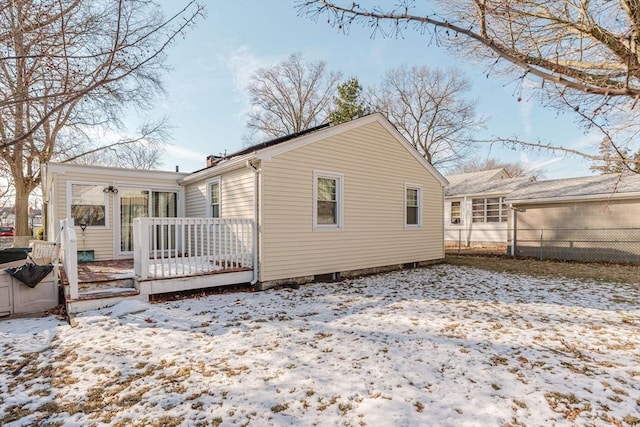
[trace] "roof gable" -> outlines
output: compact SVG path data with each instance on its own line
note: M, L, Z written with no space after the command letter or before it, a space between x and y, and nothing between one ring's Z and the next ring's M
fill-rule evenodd
M297 138L288 140L284 142L261 149L256 152L256 158L263 160L267 160L274 156L276 156L318 141L326 139L371 123L377 122L410 154L433 176L437 179L442 186L446 186L449 182L428 162L420 154L398 131L381 113L374 113L348 122L324 128Z
M254 159L267 160L273 157L310 144L326 139L371 123L377 122L412 156L417 160L424 169L434 177L444 188L449 182L428 162L420 154L381 113L374 113L348 122L332 126L324 125L252 146L232 154L221 160L215 165L194 172L179 182L183 184L218 175L222 173L242 167L249 161Z

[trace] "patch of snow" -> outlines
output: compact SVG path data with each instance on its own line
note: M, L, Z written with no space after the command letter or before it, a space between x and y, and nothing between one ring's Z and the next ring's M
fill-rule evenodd
M108 293L118 293L130 291L134 291L135 289L136 288L129 287L123 288L125 287L106 287L104 288L99 288L84 290L80 293L83 295L99 294Z
M222 267L206 259L189 258L185 259L175 258L169 258L162 260L151 260L149 264L149 277L165 277L183 275L193 275L222 270Z
M126 272L128 273L124 273L114 274L109 276L109 279L117 280L124 279L130 279L135 278L135 273L133 272Z
M149 303L144 302L136 300L124 300L116 305L102 310L103 311L107 311L111 316L118 317L123 317L132 314L137 314L142 313L150 309L151 307ZM96 310L99 312L101 310Z
M13 332L25 319L0 322L0 423L11 426L40 424L87 425L114 424L145 425L159 422L186 426L207 424L271 426L312 425L476 426L481 425L616 425L640 423L640 299L639 286L564 279L543 279L440 264L434 267L347 280L339 283L306 285L297 290L286 289L252 293L225 294L154 304L131 301L77 316L77 329L52 318L28 319L18 333Z

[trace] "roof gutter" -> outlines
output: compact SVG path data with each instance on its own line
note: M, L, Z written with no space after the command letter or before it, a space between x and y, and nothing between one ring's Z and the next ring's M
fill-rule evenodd
M640 198L640 192L620 193L613 192L609 194L583 195L579 196L551 197L524 199L507 199L506 202L516 205L527 204L535 204L556 203L578 201L595 201L605 199L609 200L612 199L619 200Z
M260 258L259 253L259 238L260 234L258 229L259 227L259 181L261 169L254 166L250 160L245 160L245 167L251 171L254 175L254 216L253 239L253 280L249 283L254 287L259 280L259 262Z
M203 169L187 176L177 181L181 185L185 185L197 181L222 174L240 168L245 167L246 162L256 158L256 152L252 152L247 154L246 154L226 160L215 166Z
M475 196L482 197L484 198L490 196L498 196L496 197L505 196L509 194L509 193L513 191L514 190L511 190L507 191L503 191L487 193L482 192L478 193L464 193L460 194L450 195L445 194L445 198L449 199L450 198L474 197Z

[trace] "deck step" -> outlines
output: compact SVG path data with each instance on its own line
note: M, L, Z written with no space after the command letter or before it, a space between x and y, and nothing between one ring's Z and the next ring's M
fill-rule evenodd
M135 300L148 302L148 296L140 294L139 290L128 288L114 288L110 289L103 289L80 293L78 300L67 299L65 303L68 314L77 314L82 312L101 309L113 306L125 300Z
M77 285L80 293L84 293L93 292L97 290L107 290L117 288L127 288L134 289L135 287L133 278L128 278L124 279L116 279L104 280L88 282L81 282Z

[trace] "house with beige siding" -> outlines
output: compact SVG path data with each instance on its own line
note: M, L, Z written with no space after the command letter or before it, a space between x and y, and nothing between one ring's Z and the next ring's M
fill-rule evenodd
M147 293L228 284L201 273L199 269L213 267L236 273L236 280L250 281L263 288L286 282L302 283L317 279L335 279L346 276L418 265L444 259L443 208L445 180L381 114L373 114L340 125L322 126L253 146L224 157L209 156L206 168L189 174L48 164L44 187L47 205L49 238L54 238L60 219L71 218L78 251L92 251L96 260L132 257L141 282L152 281ZM200 274L169 288L158 283L159 271L176 271L183 276L196 269Z
M256 219L258 224L259 282L274 282L286 280L307 281L324 274L338 277L347 273L442 259L444 255L442 238L443 188L446 181L397 131L381 114L374 114L345 124L318 129L290 139L274 141L242 151L207 168L183 178L179 182L186 188L187 216L209 215L215 210L219 210L221 217L240 216Z
M540 181L527 184L509 194L506 200L513 209L509 218L510 242L509 249L512 255L542 258L571 260L640 263L640 174L615 174Z

